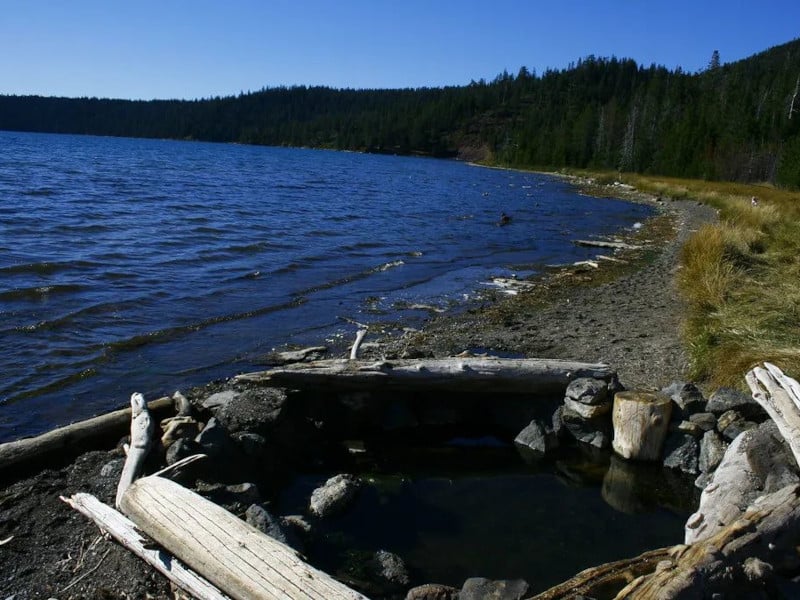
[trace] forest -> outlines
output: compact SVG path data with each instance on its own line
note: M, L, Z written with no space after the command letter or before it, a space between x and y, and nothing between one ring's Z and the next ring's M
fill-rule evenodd
M472 81L467 85L438 88L358 90L300 86L268 88L235 96L190 100L135 101L110 99L0 95L0 130L162 138L333 149L457 158L496 165L542 169L583 168L717 180L772 183L791 188L800 188L800 39L726 65L714 51L706 69L694 74L655 65L645 67L630 59L584 57L565 69L537 73L522 67L517 74L502 73L491 81Z

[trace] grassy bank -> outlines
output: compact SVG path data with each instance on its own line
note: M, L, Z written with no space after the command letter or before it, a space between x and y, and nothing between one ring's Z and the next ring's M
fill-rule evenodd
M668 198L695 199L718 209L719 223L705 226L693 234L682 250L678 278L679 288L688 305L683 334L690 354L692 377L716 385L742 385L744 373L756 362L771 361L791 374L800 373L800 194L767 186L627 175L595 175L599 181L618 179L642 191ZM754 195L759 200L756 207L750 203Z

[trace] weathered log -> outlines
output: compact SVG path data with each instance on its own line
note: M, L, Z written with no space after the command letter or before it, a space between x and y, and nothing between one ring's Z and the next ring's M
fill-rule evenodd
M300 363L270 370L238 375L234 380L283 387L321 389L340 391L386 388L398 390L431 390L461 392L524 393L563 392L570 381L580 376L608 380L615 374L607 365L558 360L536 359L508 359L492 357L454 357L441 359L401 360L371 362L356 360L324 360L306 364Z
M623 391L615 394L612 418L614 433L612 444L613 450L623 458L650 461L659 459L671 416L672 402L667 396L658 393L634 391Z
M95 522L101 529L109 534L123 546L152 566L181 588L199 600L225 600L229 598L217 588L162 550L150 547L149 541L142 537L135 527L134 523L90 494L78 493L69 498L61 497L61 499L73 508Z
M121 498L129 486L141 473L146 459L152 444L152 438L155 425L149 413L144 397L141 393L133 393L130 400L131 406L131 413L130 444L125 447L127 455L118 484L115 503L116 507L119 508Z
M358 356L359 349L368 331L367 329L359 329L356 334L356 338L351 348L351 351L349 356L350 360L356 360Z
M793 571L800 567L800 485L791 485L756 500L742 517L707 539L689 546L679 545L670 550L670 560L663 561L654 572L632 582L618 593L617 599L674 599L710 597L719 593L720 597L773 597L776 591L773 577L782 571ZM759 596L747 594L761 592Z
M534 596L528 600L562 600L571 599L583 596L591 598L609 598L638 577L653 572L661 561L668 559L672 547L651 550L631 559L621 560L589 568L579 573L568 580Z
M57 454L63 457L75 455L95 443L111 437L122 437L131 423L131 408L126 408L56 429L38 436L0 444L0 471L15 467L21 467L30 462L51 457ZM151 413L165 414L172 408L173 400L164 396L147 404Z
M163 478L150 476L138 480L130 486L121 501L121 509L142 531L233 598L258 600L282 598L327 600L348 599L365 599L362 595L304 562L293 549L267 536L214 503L175 483Z
M800 466L800 383L784 374L777 366L769 363L764 363L764 368L756 367L746 374L745 378L750 388L754 398L767 412L777 426L781 434L789 444L796 461Z
M590 240L576 240L573 242L577 245L587 247L596 247L616 249L638 249L642 246L620 242L612 241Z

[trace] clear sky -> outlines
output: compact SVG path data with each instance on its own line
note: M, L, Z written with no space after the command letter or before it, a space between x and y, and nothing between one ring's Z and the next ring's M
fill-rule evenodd
M724 64L800 37L800 0L526 0L5 0L0 0L0 94L33 94L70 97L87 96L140 99L167 98L201 98L236 94L272 86L302 84L357 88L386 88L461 85L483 78L490 80L505 69L514 75L523 65L540 73L549 67L559 69L589 54L632 58L641 64L655 63L692 72L705 67L716 48Z

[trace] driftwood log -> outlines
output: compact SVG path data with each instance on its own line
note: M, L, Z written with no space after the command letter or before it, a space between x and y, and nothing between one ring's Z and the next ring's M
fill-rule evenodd
M462 392L527 393L542 393L565 389L571 380L582 377L610 380L615 374L607 365L558 360L534 359L509 359L490 357L457 357L440 359L379 361L345 360L323 360L310 363L298 363L270 370L243 374L236 377L235 381L259 383L281 387L321 389L337 391L380 389L411 390L429 390Z
M672 400L663 394L648 392L624 391L615 393L612 417L614 436L612 444L614 451L624 458L647 461L659 460L662 446L667 433L672 409Z
M92 446L99 440L110 438L118 438L124 435L131 422L131 408L126 408L56 429L38 436L0 444L0 471L16 467L20 467L30 462L58 455L65 456L76 455L82 449ZM172 406L174 401L166 396L148 403L150 413L164 415Z
M750 388L754 398L766 411L778 427L779 431L789 444L796 461L800 466L800 383L784 374L777 366L769 363L764 363L764 367L757 367L748 372L745 378Z
M100 529L109 534L123 546L144 560L178 586L199 600L225 600L229 598L214 586L160 549L153 548L148 540L143 537L132 522L121 514L89 494L79 493L69 498L60 498L74 509L94 521Z
M120 478L117 489L115 504L119 509L122 496L133 481L137 480L143 469L144 463L152 445L152 439L155 425L149 413L144 397L141 393L134 393L131 397L131 418L130 443L124 447L127 455Z
M267 536L219 506L172 481L159 477L151 476L136 480L122 497L121 508L142 531L233 598L254 600L271 599L364 600L365 597L304 562L293 549Z

